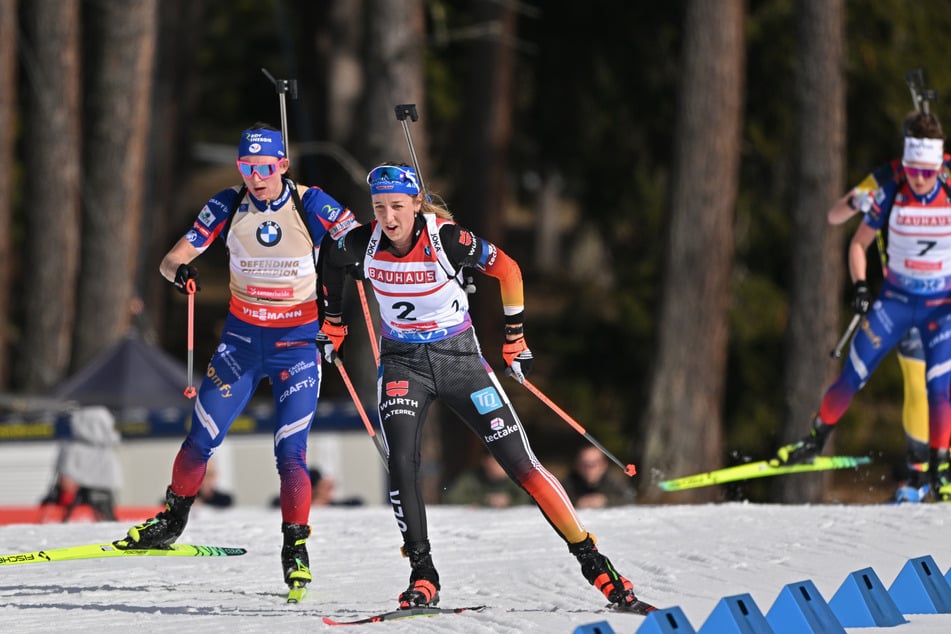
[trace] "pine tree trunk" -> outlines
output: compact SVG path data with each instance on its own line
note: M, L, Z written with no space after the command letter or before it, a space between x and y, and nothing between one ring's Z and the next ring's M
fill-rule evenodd
M123 3L105 3L87 12L85 24L93 37L88 37L86 115L88 140L84 148L85 179L83 201L83 231L75 343L72 366L78 368L123 336L129 327L134 289L140 246L147 142L149 130L156 33L156 0L131 0Z
M842 0L803 0L799 3L799 75L796 83L799 137L797 197L793 209L792 254L789 328L787 333L785 427L783 438L788 442L804 436L817 409L824 389L830 384L837 366L829 361L829 353L840 333L840 298L845 260L841 244L841 231L827 226L825 213L843 192L846 120L844 82L844 9ZM822 483L829 476L812 475L781 479L775 483L781 499L787 502L813 502L822 500Z
M461 115L458 125L458 144L449 144L456 187L449 204L458 222L507 251L505 243L505 216L509 203L509 156L511 149L513 128L515 53L517 18L515 4L485 0L471 0L467 5L472 30L478 34L470 40L460 40L460 49L464 50L464 74ZM497 282L477 273L473 278L478 291L469 297L470 310L485 356L501 376L501 351L504 324ZM457 434L443 442L446 452L460 457L447 474L452 479L468 466L478 463L482 455L481 443L470 437ZM527 310L527 341L531 347L531 306ZM505 381L506 389L520 389L514 382ZM523 261L519 263L523 268L531 262Z
M166 252L182 235L199 211L185 205L181 194L182 166L191 163L190 152L193 140L191 127L197 103L196 56L206 22L203 15L205 0L162 0L158 18L157 47L161 52L154 75L149 141L148 189L145 193L147 205L143 218L142 235L150 238L143 243L137 268L137 283L144 301L144 312L140 315L139 326L150 337L162 333L169 340L166 345L180 349L185 338L181 330L166 328L169 297L181 298L158 272L159 263ZM184 301L173 305L177 315L181 313Z
M76 0L36 0L21 5L24 12L25 46L33 53L35 63L26 65L31 79L26 96L24 159L28 211L27 218L21 307L25 315L16 379L23 390L40 394L62 380L69 366L74 320L79 253L81 164L80 157L80 3Z
M675 155L672 182L669 245L660 318L658 356L648 402L644 464L668 478L720 466L722 457L722 402L725 380L732 261L734 252L733 221L737 194L744 69L744 4L742 0L705 1L691 0L687 8L681 101L675 133ZM677 494L677 501L702 500L716 494L715 490L699 489ZM651 501L661 497L645 478L642 500Z
M17 2L0 2L0 192L11 192L13 187L16 103L17 95L17 18ZM12 272L12 242L9 230L1 230L0 235L0 305L5 308L0 314L0 392L4 391L9 377L9 359L8 348L13 336L9 324L13 321L10 312L11 299L10 284ZM12 227L12 196L0 194L0 228Z
M416 104L419 121L406 120L424 182L428 186L432 168L428 160L428 152L426 96L423 78L425 31L423 1L417 0L395 3L388 0L366 0L367 15L371 16L367 36L367 67L377 69L376 73L367 79L366 147L365 162L369 165L376 165L384 161L412 162L403 128L396 119L395 106L399 104ZM429 503L439 502L443 460L442 408L437 406L430 409L422 439L422 460L421 485L424 498ZM360 358L372 359L372 355L366 354Z

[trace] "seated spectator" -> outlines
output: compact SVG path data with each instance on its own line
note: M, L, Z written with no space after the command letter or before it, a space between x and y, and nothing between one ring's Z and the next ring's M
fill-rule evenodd
M196 502L209 506L219 508L226 508L231 507L234 503L234 499L232 495L222 491L217 488L218 477L214 462L214 458L208 462L205 475L196 498Z
M328 473L324 473L318 468L312 467L308 468L311 484L311 506L363 506L363 499L357 496L341 499L336 499L336 479ZM272 507L280 508L280 497L276 496L272 501Z
M562 484L576 508L599 508L634 503L636 494L627 477L620 472L609 469L610 465L606 456L595 446L586 446L581 449L577 455L571 472Z
M41 521L69 521L78 507L85 506L90 509L94 520L114 521L116 517L114 507L116 493L122 483L122 474L117 452L121 437L115 426L115 417L107 408L99 406L80 407L69 415L70 436L61 443L54 470L54 479L51 489L41 502Z
M478 506L498 508L532 503L530 496L509 477L491 454L485 454L479 465L462 473L449 488L443 497L443 502L447 504Z

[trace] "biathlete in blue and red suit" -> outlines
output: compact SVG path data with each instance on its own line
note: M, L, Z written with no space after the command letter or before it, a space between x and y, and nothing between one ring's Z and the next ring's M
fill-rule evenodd
M310 533L311 486L307 466L307 437L316 410L321 379L321 367L315 339L319 331L316 252L325 234L337 239L357 224L352 212L319 188L299 185L286 176L289 167L281 132L261 123L241 133L236 164L244 184L216 193L201 210L191 229L172 248L159 265L162 275L185 293L190 282L198 283L198 272L190 263L219 238L229 252L231 300L222 336L197 392L190 430L176 457L166 495L166 510L144 523L131 528L125 541L131 546L160 547L174 542L184 530L190 508L204 477L208 461L262 380L270 377L274 394L274 451L280 482L283 542L282 559L285 581L291 586L307 584L311 579L305 542Z
M388 450L390 502L403 538L403 552L412 565L409 586L398 598L400 609L438 603L439 577L431 556L424 500L419 485L421 435L428 408L436 398L448 406L481 441L507 473L534 499L543 515L581 563L583 575L615 605L623 609L638 604L631 585L597 549L593 536L585 530L561 484L534 456L523 426L502 386L483 354L472 324L462 270L468 267L499 279L507 340L502 351L507 373L522 382L533 361L523 335L524 300L521 273L517 263L497 247L453 222L450 212L421 194L414 168L404 165L384 164L368 174L375 219L336 240L325 239L322 252L324 360L332 360L347 333L341 318L341 296L347 267L362 264L363 273L372 285L381 315L380 362L378 392L383 434Z
M930 490L928 478L929 450L929 419L924 348L917 328L911 328L899 342L895 349L904 384L901 419L906 439L906 474L895 494L896 503L917 503L925 500ZM826 214L830 225L841 225L858 213L866 214L874 209L879 213L890 208L906 177L901 158L880 165L868 174L833 205ZM887 240L887 224L875 235L883 271L887 268L887 254L884 247ZM903 128L908 129L922 114L916 111L907 116ZM945 151L942 170L947 172L951 166L951 156ZM924 116L937 118L933 112Z
M810 434L799 442L784 446L778 451L775 461L792 464L811 460L820 453L828 436L847 409L853 397L866 383L881 361L912 327L920 333L924 353L928 412L929 473L932 499L951 501L951 483L948 476L948 448L951 443L951 400L948 395L951 384L951 195L944 163L944 136L936 117L920 112L907 126L902 165L905 179L887 181L869 199L868 211L849 245L849 266L854 286L853 308L865 316L851 345L846 363L837 379L825 394ZM866 279L868 248L882 228L888 228L887 261L882 288L873 303Z

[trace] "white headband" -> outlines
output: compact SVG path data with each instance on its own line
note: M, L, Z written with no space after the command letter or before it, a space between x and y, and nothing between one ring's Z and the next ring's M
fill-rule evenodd
M906 137L904 147L903 162L933 165L939 165L943 162L944 150L944 143L942 139L922 138Z

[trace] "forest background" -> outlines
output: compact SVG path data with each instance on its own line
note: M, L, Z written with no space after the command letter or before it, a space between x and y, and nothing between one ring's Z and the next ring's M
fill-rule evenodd
M297 82L297 96L286 100L292 171L300 182L324 187L365 222L372 219L364 173L380 161L410 159L394 105L417 103L420 119L409 126L426 184L446 199L460 222L517 257L526 283L526 337L536 357L534 381L620 459L637 463L642 501L702 501L734 496L792 502L830 499L830 478L806 476L730 490L708 489L661 496L653 481L767 456L781 443L802 435L839 365L828 357L849 319L845 246L857 220L840 229L826 226L825 211L872 168L899 155L901 122L912 106L904 74L920 66L933 89L951 90L951 69L944 61L951 6L939 0L685 0L667 3L482 0L29 0L0 0L0 392L40 396L134 328L184 360L185 301L158 273L158 262L214 192L239 182L233 161L239 131L260 120L280 126L279 95L262 70ZM854 403L833 439L838 453L871 454L876 462L850 485L886 498L904 458L899 365L889 357ZM228 299L226 254L219 243L196 261L203 280L196 302L196 368L203 368L220 334ZM505 382L541 460L563 465L585 441L517 383ZM479 457L479 443L447 412L435 411L426 430L433 491ZM502 322L497 282L476 274L475 323L488 359L499 372ZM362 393L372 400L375 372L359 304L350 297L347 363ZM323 396L347 398L339 378L326 373Z

